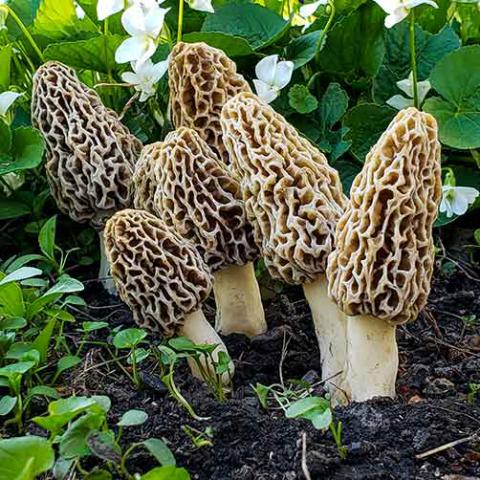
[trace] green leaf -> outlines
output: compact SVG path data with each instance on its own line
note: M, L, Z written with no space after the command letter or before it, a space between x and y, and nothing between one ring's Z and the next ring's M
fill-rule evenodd
M319 397L314 396L310 396L305 398L298 400L292 403L286 410L285 415L288 418L302 418L314 410L319 410L323 411L330 407L329 403L326 399Z
M480 147L480 45L461 48L445 56L435 67L432 71L430 79L432 86L443 98L436 97L428 99L424 105L424 110L435 116L439 124L439 135L441 142L451 147L461 149L472 149Z
M0 478L7 480L34 480L36 476L51 469L54 463L54 451L47 439L36 436L26 436L0 440Z
M164 441L156 438L152 438L142 442L146 449L153 455L160 465L172 466L176 466L176 461L174 455Z
M63 458L69 459L77 457L90 455L91 453L90 449L87 443L87 439L89 434L98 430L104 424L106 417L104 413L92 412L84 415L72 422L68 429L59 439L60 447L60 453Z
M285 57L289 60L294 62L295 68L299 68L312 60L315 56L322 33L323 31L317 30L298 37L291 41L286 48L285 53Z
M0 90L7 90L11 83L10 80L11 65L12 53L13 50L12 45L8 45L0 48L0 65L2 65L2 69L0 71Z
M396 110L388 106L382 106L367 103L358 105L351 109L345 116L342 124L350 129L345 138L352 142L350 151L358 161L363 163L367 154L386 129L396 114Z
M164 466L155 468L140 477L140 480L191 480L189 473L183 468L177 468L173 466Z
M63 372L76 366L82 362L82 360L80 357L73 355L70 355L63 357L58 361L57 366L57 375L62 373Z
M32 345L40 354L41 363L46 362L48 355L48 351L50 343L56 324L56 319L52 317L46 324L34 341Z
M108 322L96 321L92 321L90 322L83 322L82 324L82 328L83 332L90 332L101 329L109 327L109 323Z
M395 94L401 93L396 84L399 81L407 78L411 70L411 65L409 44L410 40L408 22L402 22L391 29L387 30L385 39L386 53L382 64L374 80L374 98L377 103L383 103ZM436 35L425 32L419 26L415 26L417 65L419 82L428 78L435 64L447 54L460 46L460 40L451 27L445 27Z
M0 220L4 220L18 218L27 215L31 214L31 209L28 205L23 202L17 200L11 199L0 199Z
M131 328L120 331L116 334L113 339L113 344L116 348L120 349L127 348L133 348L141 342L147 335L146 331L138 328Z
M15 283L10 284L0 288L0 314L8 317L12 317L16 318L18 317L23 318L25 314L25 308L22 289Z
M77 69L85 69L94 70L103 73L118 70L119 66L115 61L115 51L125 38L120 35L100 35L100 36L84 40L66 42L50 44L45 50L44 55L47 60L57 60Z
M0 175L2 175L1 170L3 163L7 163L12 161L10 153L12 144L12 136L9 125L0 117Z
M95 468L95 469L87 474L84 478L84 480L112 480L113 478L111 473L106 470L102 469Z
M22 328L26 326L27 322L25 318L19 317L13 317L9 318L1 318L0 321L0 330L14 330ZM3 308L0 303L0 312L1 310L2 312Z
M55 388L43 385L38 385L28 390L28 392L27 396L30 397L37 397L41 396L53 399L59 399L59 395Z
M451 4L451 0L436 0L437 8L433 8L429 5L421 5L415 9L415 19L417 23L421 25L424 29L434 33L438 32L447 23L448 14L448 10Z
M141 410L132 409L124 413L121 418L117 424L119 426L125 427L141 425L147 421L149 415L145 411Z
M9 5L15 12L25 26L28 27L33 23L35 17L41 0L10 0L8 3ZM16 39L23 35L18 26L11 16L7 20L7 27L9 35Z
M218 32L241 37L247 40L251 47L255 50L257 50L269 45L281 37L290 24L277 14L272 11L257 4L237 3L229 3L216 9L214 14L208 15L202 27L202 32Z
M39 245L41 250L48 259L54 260L55 257L54 252L55 246L56 224L56 216L53 216L48 220L44 223L39 233L38 238Z
M220 49L225 52L226 55L230 57L236 57L249 55L254 53L251 47L246 39L241 37L218 32L192 32L184 35L183 34L182 41L189 43L204 42L213 47Z
M333 418L331 409L327 408L326 410L322 411L317 411L312 415L310 419L312 423L315 428L320 430L324 430L328 429L331 423Z
M22 267L4 277L0 282L0 288L12 282L18 282L30 278L37 276L42 275L43 272L39 269L32 267Z
M463 3L457 2L455 6L456 8L455 18L460 24L460 31L463 43L466 44L473 41L478 42L480 39L480 17L478 7L478 3L474 2L470 3Z
M62 458L58 458L56 461L52 472L55 479L56 480L65 480L67 477L74 462L74 460L73 459L67 460Z
M0 368L0 376L10 378L15 375L22 375L35 366L35 363L31 361L24 362L19 362L12 364L10 364Z
M12 396L6 395L0 398L0 416L4 416L9 414L14 408L17 403L17 398Z
M383 37L384 33L384 12L372 2L363 5L335 25L328 34L325 46L320 56L320 67L327 72L346 76L346 80L353 84L359 83L374 76L377 72L382 62L385 49Z
M338 122L339 122L347 110L349 98L345 90L337 83L330 83L322 97L320 103L317 117L319 118L320 124L324 133L329 130Z
M288 93L289 103L291 107L295 110L300 113L305 114L309 113L313 111L318 107L318 103L317 99L313 96L305 85L296 84L290 88Z
M58 41L63 39L72 38L78 39L79 38L97 35L98 31L94 23L86 17L85 19L79 20L76 13L75 6L72 0L42 0L34 21L32 32L36 35L45 38L47 44L52 41Z

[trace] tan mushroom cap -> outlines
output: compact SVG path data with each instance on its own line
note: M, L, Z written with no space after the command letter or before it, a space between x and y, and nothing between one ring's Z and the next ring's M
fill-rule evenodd
M363 169L355 179L351 189L351 201L336 230L336 250L331 254L328 265L329 293L347 315L370 315L399 324L416 319L420 310L425 306L429 292L434 260L434 249L432 230L441 196L440 144L437 135L437 123L431 115L409 108L399 113L367 156Z
M115 211L130 206L131 202L130 186L135 162L141 150L141 142L133 136L120 121L117 114L103 105L97 93L83 84L72 69L58 62L48 62L39 68L34 76L32 106L32 122L42 133L46 141L47 153L46 170L50 188L60 210L79 223L89 222L94 227L101 230L105 222Z
M233 168L239 173L248 219L254 226L255 239L264 258L265 264L272 276L288 283L299 284L315 280L326 268L327 257L332 250L335 225L343 212L346 202L338 172L329 166L324 155L304 138L279 114L252 93L241 93L228 102L222 112L222 125L226 147L232 159Z
M152 331L159 331L166 336L172 336L183 324L185 316L200 309L202 303L208 296L212 287L212 278L207 267L194 247L158 218L144 211L128 209L119 212L109 219L105 228L105 245L113 277L121 298L131 309L137 324Z
M223 143L220 121L221 109L226 102L238 93L252 91L242 75L237 73L235 63L225 55L223 51L211 47L204 43L184 43L180 42L174 48L170 56L169 69L170 103L170 111L172 122L176 128L184 126L196 130L199 134L226 164L230 162Z
M143 210L156 215L157 213L154 204L154 199L156 188L156 183L155 179L154 166L158 158L162 143L158 142L144 146L135 167L132 179L133 191L133 205L135 209Z
M140 208L152 207L152 211L185 238L191 239L210 268L214 271L229 265L242 265L256 258L259 254L254 241L252 227L248 224L238 181L234 179L216 155L194 130L181 128L168 134L164 141L149 147L142 154L141 168L135 172L134 179L136 187L135 203ZM154 192L153 206L150 202L152 189ZM157 185L155 190L146 185ZM139 177L143 177L143 189L141 181ZM151 180L145 180L148 175Z

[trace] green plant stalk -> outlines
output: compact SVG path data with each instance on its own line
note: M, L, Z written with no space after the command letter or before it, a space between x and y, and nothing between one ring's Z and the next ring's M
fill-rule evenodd
M135 347L131 348L130 356L132 364L132 370L134 383L137 388L139 388L141 384L140 381L138 374L136 358L135 353Z
M334 0L329 0L328 3L329 8L330 6L330 11L328 20L320 36L316 51L315 58L317 63L319 62L321 49L322 49L324 41L329 30L330 29L334 19L335 15L335 9Z
M0 7L7 10L9 15L11 16L18 26L27 39L30 44L42 63L45 61L44 57L41 51L33 38L28 30L24 24L15 12L10 6L4 4Z
M419 109L418 86L417 64L416 59L416 49L415 26L415 17L414 10L412 9L409 16L410 28L410 47L411 63L411 67L413 83L413 88L414 104L415 108Z
M181 42L182 38L183 23L184 9L184 0L179 0L179 8L178 21L177 42Z
M135 449L142 445L141 443L134 443L125 451L126 452L122 455L120 463L119 468L122 474L127 478L132 478L126 467L126 462L129 456L132 452Z

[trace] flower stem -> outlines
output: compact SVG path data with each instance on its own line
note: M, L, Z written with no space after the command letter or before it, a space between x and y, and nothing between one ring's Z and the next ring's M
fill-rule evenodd
M184 10L184 0L179 0L179 5L178 24L177 39L177 43L182 41L182 37L183 22Z
M329 10L330 8L329 16L328 20L320 36L316 51L315 57L317 62L319 61L320 53L323 47L323 44L326 38L326 36L332 24L335 14L335 9L334 0L329 0L328 2Z
M42 53L35 41L28 30L24 24L12 8L5 4L0 7L5 8L16 23L30 44L42 63L45 61Z
M413 88L414 104L415 108L419 109L418 86L417 66L416 59L416 50L415 27L415 19L414 10L412 9L409 16L410 24L410 45L411 63L411 67L413 83Z

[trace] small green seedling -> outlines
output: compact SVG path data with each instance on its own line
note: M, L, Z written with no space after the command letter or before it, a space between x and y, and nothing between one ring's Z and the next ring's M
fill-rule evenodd
M212 443L213 435L213 430L211 427L207 427L202 431L199 430L187 425L184 425L181 427L184 432L191 440L193 444L196 448L201 448L207 446L213 446L213 441Z
M475 403L477 399L477 397L480 392L480 384L474 383L470 383L469 386L469 391L467 395L467 401L470 403Z

